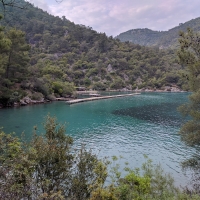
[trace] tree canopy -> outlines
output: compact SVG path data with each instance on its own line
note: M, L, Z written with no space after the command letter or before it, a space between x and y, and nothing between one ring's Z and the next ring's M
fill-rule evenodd
M199 154L200 138L200 34L194 32L190 29L188 29L187 32L181 32L179 41L180 47L177 53L179 58L179 61L181 65L186 67L186 71L184 74L185 79L189 82L189 86L192 93L189 97L189 103L184 105L179 108L182 113L191 119L183 125L180 131L181 137L183 141L187 144L196 148L196 152L193 157L184 162L183 165L184 167L193 169L194 171L193 185L195 189L199 194L200 190L200 179L199 175L200 167L200 158Z
M187 67L185 76L189 83L190 89L193 93L189 98L190 102L190 103L182 107L182 109L185 115L189 115L192 119L186 123L182 128L180 133L183 139L187 144L192 145L200 145L200 34L196 33L195 33L190 29L185 33L181 32L179 41L180 45L180 50L179 48L178 54L179 60L181 65Z

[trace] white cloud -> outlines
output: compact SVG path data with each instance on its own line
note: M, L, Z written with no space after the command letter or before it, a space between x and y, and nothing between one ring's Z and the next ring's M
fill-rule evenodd
M179 0L142 0L138 1L134 0L94 0L64 0L60 3L56 3L55 0L30 0L36 5L56 16L64 16L71 21L77 24L82 24L93 27L93 29L99 32L106 32L107 35L116 35L120 33L131 29L138 28L148 28L156 30L167 30L176 26L180 23L187 21L193 18L199 17L199 13L200 1L198 0Z
M51 11L49 7L49 5L46 0L26 0L35 6L40 8L50 13L51 13Z

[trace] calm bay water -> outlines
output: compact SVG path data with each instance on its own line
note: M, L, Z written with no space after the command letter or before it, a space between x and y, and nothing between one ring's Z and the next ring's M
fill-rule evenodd
M144 160L143 155L146 154L156 164L160 163L166 172L171 173L176 180L176 185L185 185L190 178L190 174L184 175L181 169L180 162L189 157L193 154L194 149L186 146L180 139L178 132L184 120L176 110L178 106L187 101L188 93L144 93L140 95L121 98L103 100L71 105L68 105L63 102L56 102L49 104L45 104L8 109L4 109L0 110L0 127L4 127L4 132L15 132L19 136L23 131L28 139L31 137L33 126L38 126L38 133L43 131L41 123L44 121L44 117L49 113L53 116L56 116L59 122L66 122L67 133L74 138L75 146L79 146L83 143L98 153L99 157L108 156L119 155L123 156L123 162L128 161L131 167L140 167Z

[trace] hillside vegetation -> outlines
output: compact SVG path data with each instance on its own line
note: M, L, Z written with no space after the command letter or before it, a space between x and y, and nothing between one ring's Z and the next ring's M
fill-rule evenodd
M175 61L175 54L173 50L166 51L155 48L146 47L127 42L123 43L118 40L111 37L107 37L105 33L98 33L90 27L82 25L76 25L65 18L64 16L61 18L53 16L26 2L26 9L19 10L18 8L11 7L7 8L5 17L0 22L2 27L0 40L5 48L0 51L0 56L4 57L4 62L0 62L0 71L2 78L0 81L0 103L4 105L10 104L28 94L31 99L42 99L40 98L53 99L56 97L67 97L72 95L76 87L83 86L89 89L101 90L112 89L116 89L155 88L161 88L164 86L177 85L181 87L183 86L179 73L180 67ZM21 1L22 7L25 2ZM7 43L2 42L7 40Z
M193 29L196 33L200 31L200 16L199 18L193 19L189 21L184 23L180 23L179 26L177 26L167 31L154 31L146 28L144 29L133 29L120 34L115 38L117 38L121 41L123 42L128 41L133 42L131 43L147 46L156 46L160 48L160 49L167 48L176 48L178 47L178 43L179 33L180 31L184 31L184 32L189 28Z

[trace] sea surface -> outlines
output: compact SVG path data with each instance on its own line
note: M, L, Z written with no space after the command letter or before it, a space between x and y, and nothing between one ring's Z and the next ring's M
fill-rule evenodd
M5 133L15 132L18 136L23 132L26 138L30 139L32 135L34 126L37 126L37 130L39 134L44 133L42 126L45 116L49 114L56 117L60 123L66 123L66 133L74 138L74 146L79 147L84 143L88 149L91 149L101 157L123 156L119 162L123 167L123 163L128 162L130 167L140 167L145 160L143 154L147 155L152 160L154 164L160 164L166 173L171 173L175 179L176 185L180 185L185 186L191 178L190 172L183 172L180 163L191 156L195 151L194 149L185 145L180 139L178 132L185 119L177 112L177 107L188 101L188 93L143 93L140 95L127 97L86 102L78 104L68 105L64 102L57 102L16 108L0 109L0 127L4 127Z

